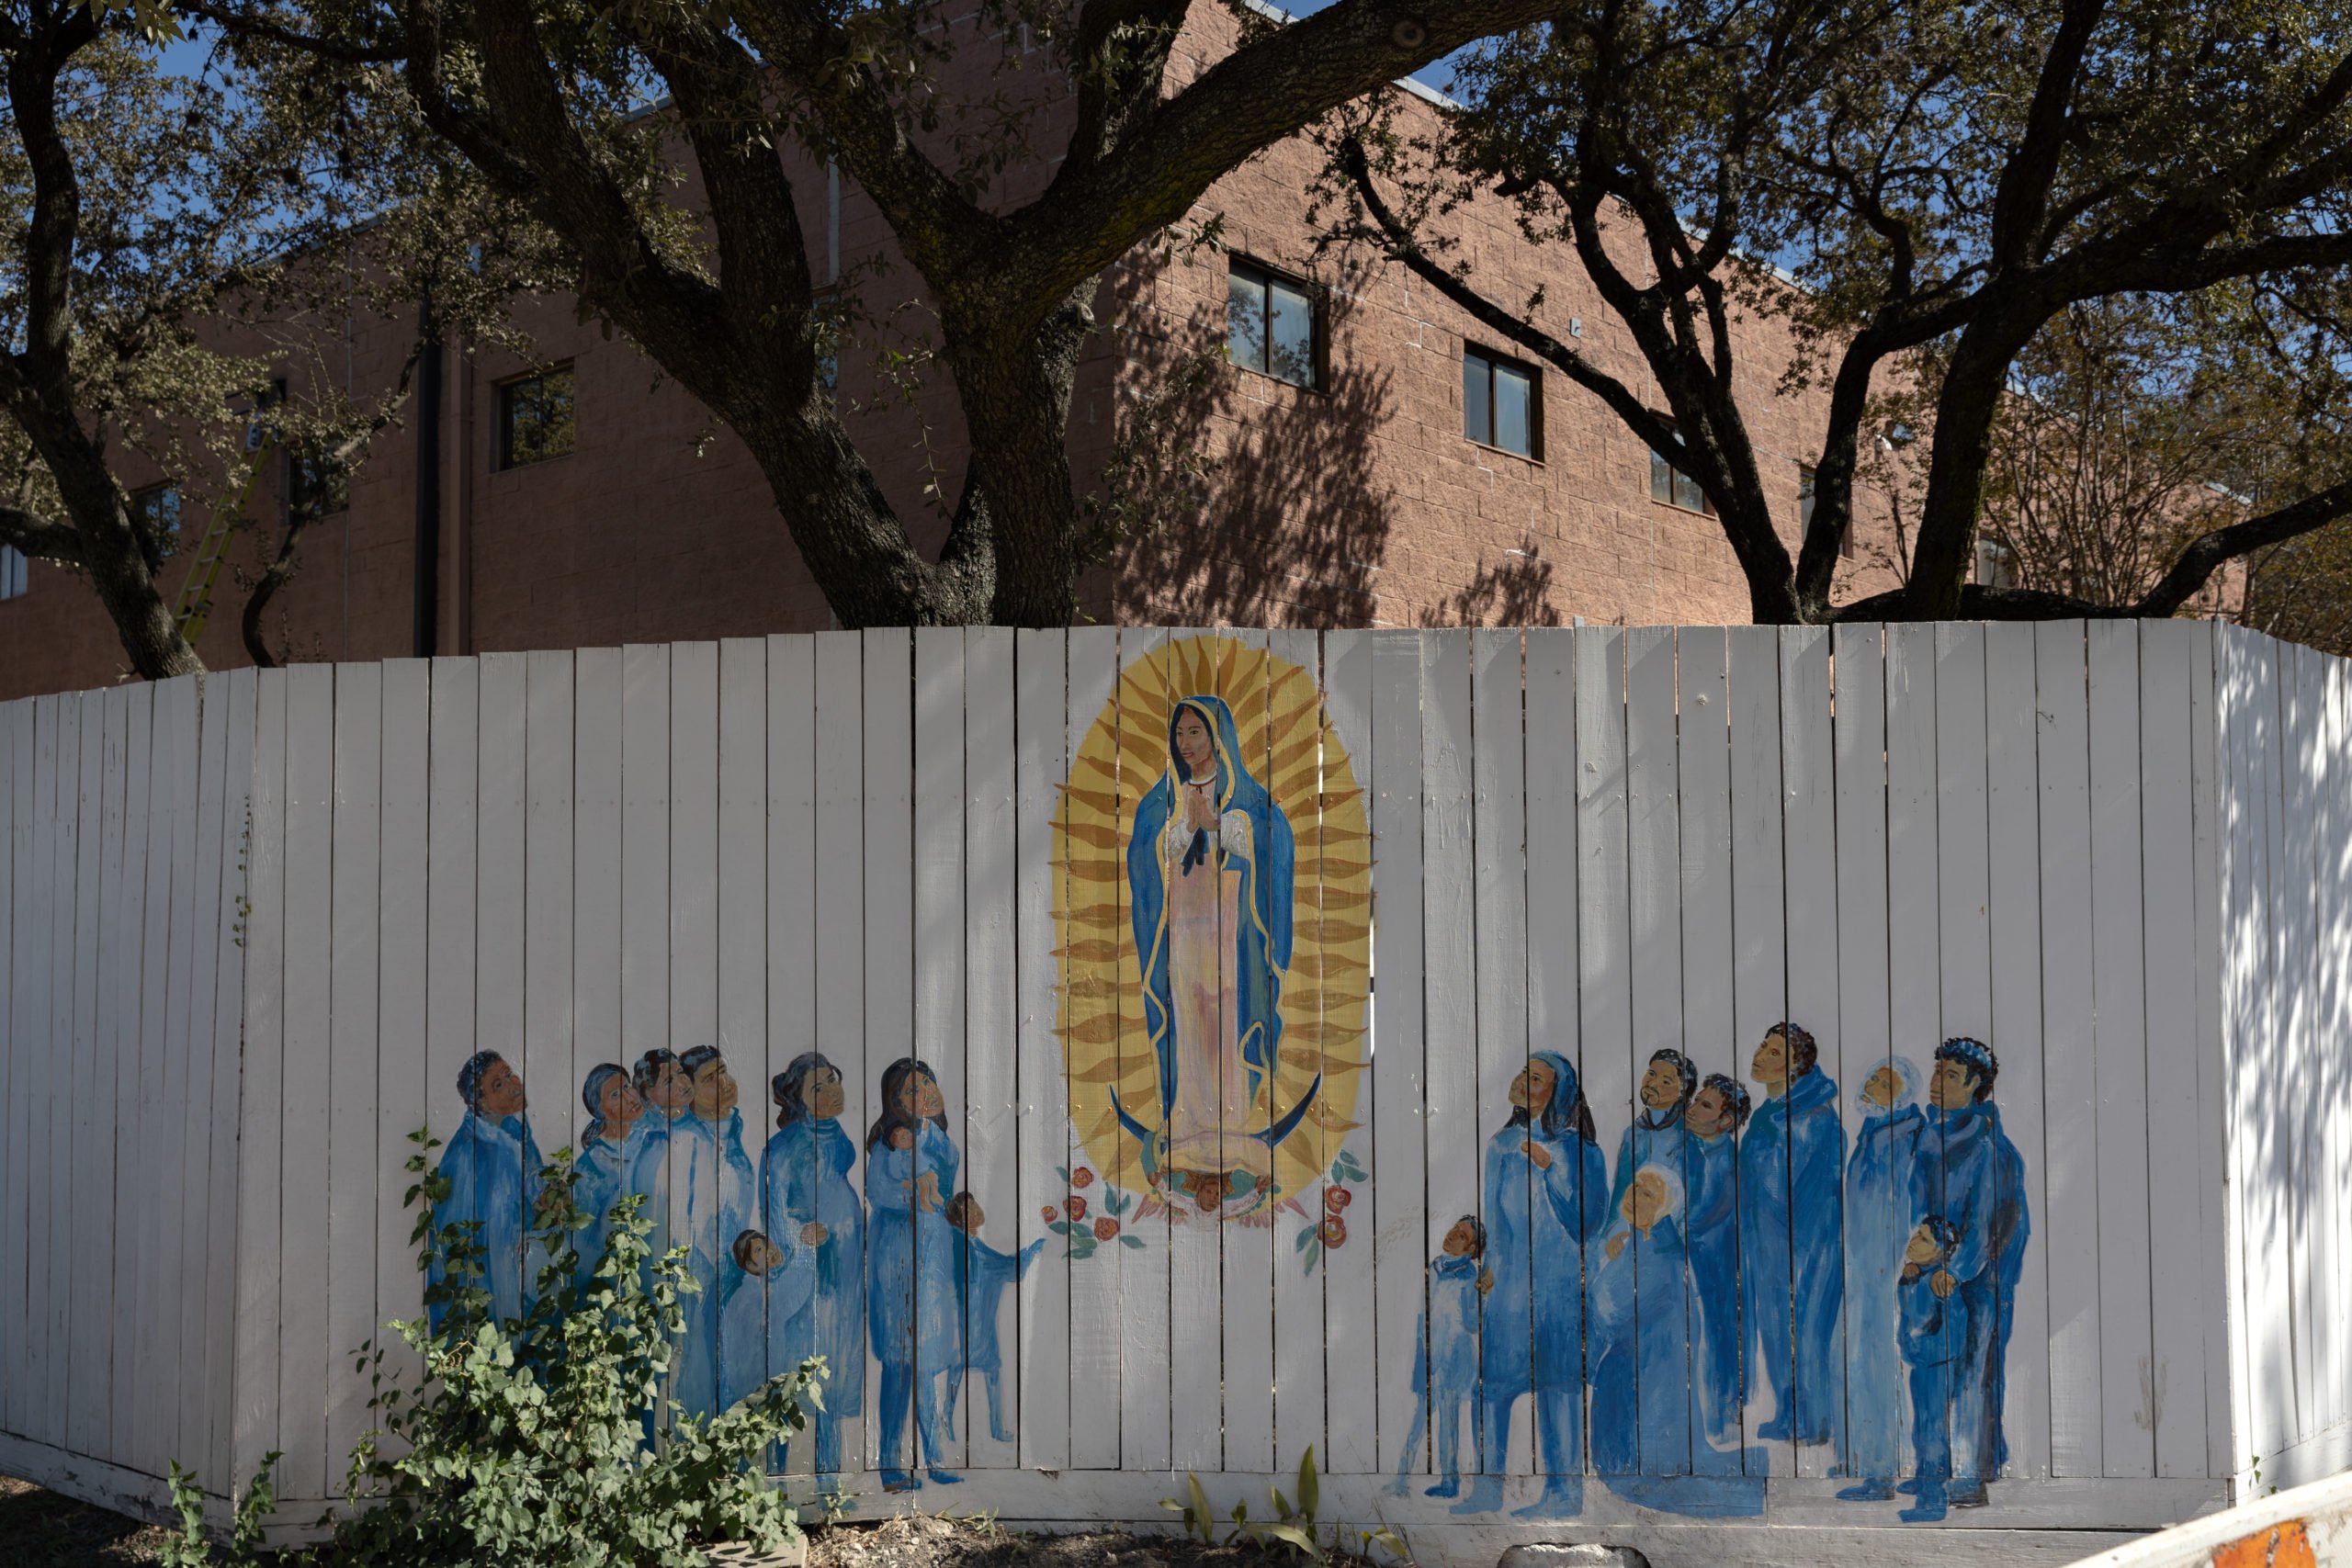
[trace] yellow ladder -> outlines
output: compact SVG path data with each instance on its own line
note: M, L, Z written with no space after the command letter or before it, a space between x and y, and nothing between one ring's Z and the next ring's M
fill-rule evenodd
M233 533L276 443L265 440L254 451L232 504L215 506L209 525L175 604L175 622L180 636L192 646L201 635L212 607L212 592Z

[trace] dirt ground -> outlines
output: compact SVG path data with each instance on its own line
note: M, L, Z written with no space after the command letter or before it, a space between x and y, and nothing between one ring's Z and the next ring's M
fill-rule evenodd
M829 1528L808 1521L808 1568L1297 1568L1298 1559L1250 1547L1208 1546L1193 1538L1107 1531L1065 1535L1036 1535L998 1529L984 1517L969 1518L909 1514L869 1523L848 1522ZM160 1562L167 1532L124 1517L77 1503L10 1477L0 1476L0 1568L111 1568Z

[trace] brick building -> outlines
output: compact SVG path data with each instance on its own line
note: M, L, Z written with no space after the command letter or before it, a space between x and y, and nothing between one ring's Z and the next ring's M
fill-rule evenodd
M1219 460L1196 516L1132 539L1083 586L1084 613L1127 623L1339 626L1746 621L1747 592L1720 527L1595 398L1514 355L1403 270L1360 253L1317 253L1306 209L1320 152L1303 136L1278 144L1214 186L1193 217L1222 215L1222 250L1138 249L1108 277L1074 400L1069 445L1080 493L1098 483L1114 425L1161 384L1170 360L1218 355L1197 392L1166 412ZM570 299L517 303L537 352L531 360L452 344L444 355L437 474L421 480L414 421L379 435L349 479L347 508L305 536L300 570L266 617L268 643L280 660L375 660L414 652L418 484L440 491L435 651L459 653L752 635L826 627L830 612L796 553L769 487L739 443L632 345L580 321ZM839 390L858 445L923 548L935 548L960 478L962 436L951 389L937 385L910 401L881 394L867 341L842 347ZM125 668L112 628L84 583L40 562L0 573L0 697L111 682ZM1505 300L1544 288L1542 323L1636 386L1647 383L1636 351L1566 249L1531 246L1499 201L1457 214L1462 250L1482 288ZM1793 551L1805 463L1818 448L1826 392L1777 389L1792 348L1781 320L1744 321L1740 352L1751 424ZM909 331L892 302L912 270L861 266L892 253L890 234L861 195L802 156L795 179L818 276L842 278L884 336ZM411 343L411 321L359 318L281 321L262 329L297 393L324 378L358 389L389 385ZM248 662L237 628L244 586L275 548L286 478L281 468L255 489L198 651L215 669ZM1838 598L1891 586L1879 498L1862 492ZM1222 8L1200 7L1181 47L1177 75L1227 48L1236 23ZM191 549L163 578L176 592Z

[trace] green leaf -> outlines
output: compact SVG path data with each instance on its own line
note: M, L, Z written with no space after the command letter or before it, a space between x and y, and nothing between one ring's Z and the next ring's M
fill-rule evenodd
M1131 1235L1122 1235L1119 1239L1126 1247L1131 1248L1141 1249L1145 1244L1141 1239Z
M1302 1456L1297 1480L1300 1515L1311 1522L1317 1517L1319 1504L1319 1480L1317 1470L1313 1445L1309 1444Z

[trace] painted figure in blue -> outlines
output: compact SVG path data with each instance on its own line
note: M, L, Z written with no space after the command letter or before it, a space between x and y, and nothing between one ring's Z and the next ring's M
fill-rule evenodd
M457 1088L468 1111L438 1161L437 1171L450 1185L433 1214L435 1232L455 1224L471 1224L482 1256L480 1287L487 1292L489 1316L499 1322L520 1316L537 1286L526 1267L531 1249L529 1232L539 1206L541 1159L526 1118L526 1100L522 1079L498 1053L486 1051L469 1057L459 1072ZM447 1314L447 1303L435 1304L427 1314L436 1331ZM437 1253L428 1275L431 1285L443 1284L444 1269Z
M1159 1066L1156 1126L1113 1099L1122 1123L1144 1143L1148 1175L1170 1198L1185 1197L1206 1212L1240 1198L1255 1209L1272 1197L1272 1150L1297 1124L1321 1083L1278 1114L1270 1095L1281 1043L1280 985L1292 953L1295 847L1290 822L1247 764L1233 715L1218 697L1193 696L1179 701L1170 716L1166 772L1138 803L1126 857L1133 931L1142 969L1145 1027Z
M1526 1517L1560 1517L1582 1510L1584 1247L1606 1220L1607 1168L1575 1069L1562 1055L1547 1051L1534 1053L1510 1085L1511 1120L1489 1142L1483 1168L1489 1235L1481 1340L1482 1402L1478 1481L1453 1511L1481 1512L1499 1508L1512 1405L1532 1395L1536 1421L1538 1468L1546 1478L1539 1499L1518 1512Z
M1680 1050L1665 1048L1653 1052L1638 1090L1641 1110L1621 1138L1610 1198L1611 1214L1621 1206L1634 1170L1654 1164L1672 1170L1681 1179L1683 1172L1686 1111L1700 1081L1696 1067Z
M1841 1210L1844 1132L1838 1114L1836 1085L1817 1068L1817 1046L1810 1032L1788 1021L1770 1028L1754 1053L1750 1074L1767 1091L1743 1138L1741 1153L1741 1261L1744 1306L1760 1350L1758 1368L1774 1402L1772 1417L1758 1427L1758 1437L1768 1440L1835 1441L1843 1369L1838 1314L1843 1293Z
M986 1213L973 1193L961 1190L949 1201L945 1218L959 1236L955 1254L958 1303L966 1335L964 1371L981 1375L992 1436L1001 1443L1016 1440L1004 1417L1001 1380L1002 1360L999 1333L1001 1303L1005 1291L1019 1284L1046 1245L1041 1237L1013 1255L1002 1252L979 1239ZM965 1377L951 1373L947 1385L944 1416L951 1434Z
M1691 1467L1690 1412L1689 1307L1683 1286L1688 1255L1682 1224L1685 1193L1679 1170L1655 1163L1635 1170L1606 1229L1591 1280L1592 1455L1595 1471L1616 1488L1617 1478L1687 1474Z
M579 1260L578 1279L591 1279L602 1259L608 1233L610 1206L626 1188L633 1157L640 1143L635 1132L642 1124L645 1103L631 1082L628 1069L608 1062L591 1068L582 1083L582 1100L590 1119L581 1134L573 1201L581 1213L590 1216L590 1224L573 1235Z
M628 1154L624 1188L645 1198L641 1217L657 1225L666 1223L666 1214L656 1208L653 1190L639 1179L666 1166L666 1146L672 1125L686 1113L692 1096L692 1085L674 1051L658 1047L643 1052L634 1069L631 1082L646 1110L634 1131L635 1147Z
M1479 1365L1479 1292L1493 1282L1483 1268L1487 1240L1487 1226L1474 1214L1464 1214L1451 1226L1430 1267L1428 1304L1415 1345L1416 1411L1400 1456L1397 1476L1389 1490L1392 1495L1406 1496L1411 1472L1426 1433L1430 1439L1440 1479L1425 1490L1428 1496L1453 1497L1460 1495L1460 1449L1464 1425L1469 1422L1472 1443L1476 1441L1476 1416Z
M1899 1357L1907 1370L1912 1415L1911 1430L1917 1471L1916 1504L1902 1510L1899 1517L1911 1522L1930 1522L1946 1517L1948 1492L1954 1479L1951 1421L1954 1379L1961 1374L1967 1328L1966 1303L1949 1284L1948 1266L1959 1239L1956 1226L1940 1215L1924 1216L1907 1241L1898 1281Z
M1692 1099L1688 1113L1684 1165L1689 1182L1683 1227L1689 1254L1695 1337L1690 1382L1700 1442L1693 1443L1693 1468L1702 1473L1738 1474L1743 1467L1743 1393L1738 1235L1738 1134L1749 1116L1752 1102L1745 1087L1724 1074L1709 1075Z
M1944 1217L1955 1237L1930 1283L1960 1303L1966 1334L1952 1370L1951 1505L1962 1507L1983 1505L1985 1482L1997 1474L2007 1457L2002 1421L2006 1356L2017 1281L2030 1227L2020 1156L2002 1129L1992 1094L1999 1066L1990 1047L1972 1038L1953 1038L1938 1046L1929 1090L1930 1113L1919 1141L1913 1184L1913 1212Z
M795 1317L804 1315L816 1286L816 1249L797 1240L780 1247L759 1230L745 1230L736 1236L729 1249L733 1265L720 1314L718 1340L721 1347L718 1397L720 1409L728 1408L759 1389L769 1377L795 1370L798 1364L786 1332ZM779 1444L774 1468L783 1468Z
M808 1356L823 1357L828 1370L820 1410L811 1416L820 1490L837 1490L842 1451L842 1421L861 1414L866 1350L863 1202L850 1175L856 1159L856 1144L838 1121L846 1102L840 1072L822 1055L808 1052L797 1057L771 1081L778 1130L768 1141L761 1164L762 1225L767 1235L815 1249L815 1286L808 1303L780 1327L771 1321L771 1343L785 1350L782 1360L771 1359L770 1373L789 1370Z
M673 1377L672 1396L689 1416L709 1416L718 1409L718 1377L722 1351L718 1331L722 1303L737 1271L730 1247L733 1239L758 1220L758 1181L742 1143L737 1085L717 1047L704 1044L684 1054L677 1064L689 1082L686 1113L671 1122L666 1140L643 1143L632 1164L631 1187L649 1194L648 1209L654 1224L650 1242L656 1257L681 1244L687 1247L686 1269L696 1289L681 1303L686 1325Z
M1894 1057L1874 1066L1856 1095L1857 1131L1847 1166L1844 1212L1848 1391L1846 1472L1857 1482L1838 1494L1850 1502L1891 1499L1902 1455L1903 1390L1899 1361L1888 1353L1897 1336L1897 1280L1916 1221L1912 1197L1916 1159L1924 1117L1917 1104L1919 1071L1908 1061Z
M960 1238L945 1220L945 1196L954 1192L960 1157L948 1134L944 1099L932 1068L910 1056L888 1067L881 1084L881 1110L867 1136L865 1186L872 1224L867 1287L870 1341L881 1366L880 1467L886 1491L908 1491L921 1486L912 1471L923 1467L933 1483L953 1483L962 1479L942 1467L945 1438L941 1399L941 1382L961 1371L964 1350L955 1262ZM921 1452L909 1463L907 1419L911 1405Z

